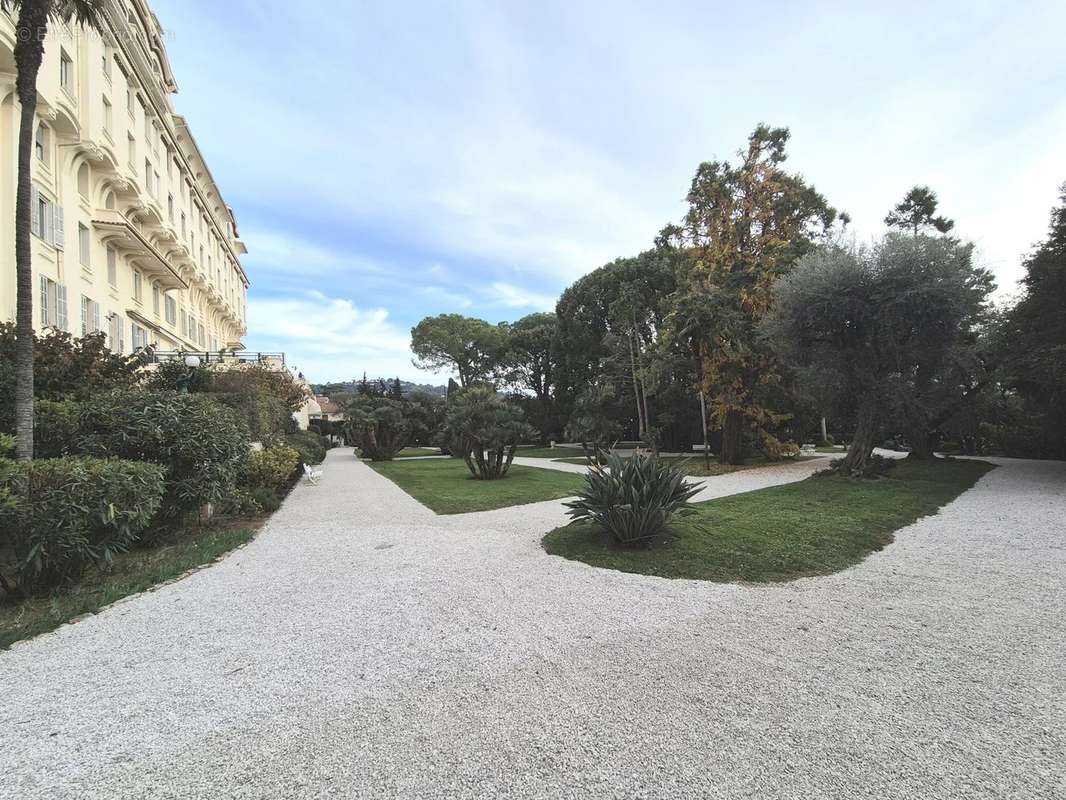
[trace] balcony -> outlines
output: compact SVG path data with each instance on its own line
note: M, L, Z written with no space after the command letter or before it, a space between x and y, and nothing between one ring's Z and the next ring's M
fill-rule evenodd
M129 255L132 262L149 278L157 283L164 291L174 289L188 289L188 284L153 244L148 241L127 219L117 212L109 210L99 210L92 222L93 227L100 232L102 241Z

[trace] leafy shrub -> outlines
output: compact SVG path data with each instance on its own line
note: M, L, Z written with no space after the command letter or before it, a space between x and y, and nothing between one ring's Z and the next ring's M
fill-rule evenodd
M276 491L284 488L295 473L300 464L300 454L296 449L286 446L274 446L252 453L248 464L248 484L250 488L263 487Z
M192 367L185 364L183 360L167 360L160 363L151 369L145 376L143 380L143 386L148 389L160 391L170 391L177 390L180 384L185 383L187 391L192 393L207 392L211 391L211 370L204 366Z
M78 339L59 330L49 330L47 334L34 336L34 396L41 400L87 399L97 393L130 387L136 384L143 361L140 357L115 355L107 348L105 335L98 332ZM0 430L10 431L14 430L13 419L15 379L15 352L16 346L15 325L8 323L0 323Z
M765 456L768 461L779 461L779 460L796 458L800 452L800 447L793 442L782 442L775 437L767 433L764 433L763 442L763 451Z
M291 412L283 399L270 395L260 390L249 389L238 392L213 392L205 394L235 411L248 430L250 440L269 445L279 442L286 433L292 420Z
M7 458L11 456L15 452L16 444L16 437L13 435L4 433L0 433L0 459Z
M390 460L406 446L410 433L410 424L405 415L405 405L403 401L379 396L363 395L352 401L347 408L348 426L353 439L363 455L374 461Z
M474 386L465 389L450 401L446 419L446 426L452 442L451 451L461 457L475 479L490 480L505 477L513 460L518 442L536 437L536 431L524 421L524 414L520 408L498 396L493 388L488 386Z
M615 401L616 393L609 384L600 385L592 384L585 388L576 401L574 414L566 428L566 434L569 439L581 443L586 456L601 462L602 453L611 447L622 435L622 426L608 417L608 410Z
M885 475L896 466L897 460L893 458L885 457L878 454L871 454L868 458L864 467L859 473L850 473L845 471L845 458L831 460L828 468L818 473L820 475L846 475L853 477L868 479L875 479Z
M237 394L255 392L279 399L285 406L289 414L300 409L309 396L307 387L299 382L285 369L274 369L256 364L211 370L210 388L213 392Z
M77 440L80 429L79 417L81 404L71 400L59 401L39 400L34 403L35 422L34 433L34 442L35 458L56 458L77 454Z
M115 554L126 550L148 526L159 508L164 492L164 471L159 465L129 461L78 457L40 460L18 465L6 482L17 496L17 504L0 512L0 527L7 531L14 556L18 587L25 593L37 592L76 578L90 565L110 561Z
M247 461L249 452L247 431L233 412L204 394L180 394L173 392L132 390L113 392L95 397L79 406L73 452L92 456L121 458L160 464L165 469L166 487L160 511L165 518L175 518L209 504L218 505L231 493Z
M325 459L329 441L315 431L298 431L284 436L284 444L295 449L299 452L301 463L310 465L319 464Z
M280 507L281 501L276 493L272 490L266 487L256 487L251 490L250 494L251 498L258 508L260 512L267 513L272 513Z
M639 451L626 461L615 453L605 454L606 465L592 463L578 500L567 502L569 516L575 520L588 520L608 531L615 541L624 546L642 545L663 532L674 514L683 511L688 502L700 489L700 485L687 482L683 467Z

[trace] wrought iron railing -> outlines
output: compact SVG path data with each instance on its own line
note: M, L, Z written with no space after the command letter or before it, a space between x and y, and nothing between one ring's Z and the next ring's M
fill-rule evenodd
M197 357L202 365L214 364L253 363L285 365L285 354L281 352L221 351L173 351L154 350L145 353L146 361L150 363L159 363L178 360L183 361L188 358Z

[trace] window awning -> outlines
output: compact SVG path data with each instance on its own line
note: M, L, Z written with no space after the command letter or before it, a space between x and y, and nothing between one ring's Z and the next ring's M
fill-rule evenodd
M159 285L164 291L174 289L187 289L188 285L166 259L127 219L117 212L109 210L97 211L97 216L92 221L93 227L102 233L102 240L128 255L144 275Z

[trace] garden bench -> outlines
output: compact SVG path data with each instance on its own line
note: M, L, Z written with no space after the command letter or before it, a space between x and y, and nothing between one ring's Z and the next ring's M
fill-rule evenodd
M323 471L320 469L316 470L309 465L305 463L303 467L305 477L308 483L312 485L317 485L319 479L323 476Z

